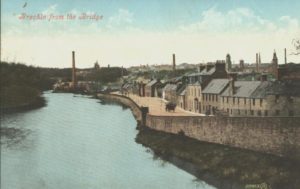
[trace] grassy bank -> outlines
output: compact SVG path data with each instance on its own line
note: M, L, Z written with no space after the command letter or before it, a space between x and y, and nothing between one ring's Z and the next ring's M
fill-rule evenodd
M41 95L42 91L50 89L52 85L52 81L42 73L40 68L26 65L20 64L1 62L0 65L0 69L1 73L0 78L0 105L1 113L5 113L19 111L27 110L40 107L45 105L45 101Z
M203 142L198 141L194 139L188 138L182 135L176 135L157 131L146 128L141 128L139 133L137 136L136 141L152 149L155 154L168 161L172 161L173 157L179 158L187 162L192 163L194 169L193 174L200 179L213 178L214 182L210 179L211 184L220 187L220 182L235 183L236 186L242 186L239 188L244 188L248 184L257 184L266 183L273 189L279 189L286 188L293 189L299 188L300 184L300 161L291 160L241 149L231 148L220 145Z

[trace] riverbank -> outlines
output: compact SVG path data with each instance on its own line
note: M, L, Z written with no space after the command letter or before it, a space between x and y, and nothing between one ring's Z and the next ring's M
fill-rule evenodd
M154 154L165 160L169 161L194 175L198 178L204 180L210 184L222 189L229 188L244 188L251 185L265 183L273 189L283 189L281 188L297 189L300 185L300 169L299 171L300 162L275 156L251 151L228 147L221 145L203 142L183 136L183 134L177 135L158 131L143 127L139 127L139 132L136 138L136 142L152 149ZM176 161L176 157L193 165L186 166L181 162Z
M18 105L6 107L0 107L1 114L14 113L26 111L35 109L43 107L46 105L46 101L43 96L38 96L33 100L29 102L20 104Z

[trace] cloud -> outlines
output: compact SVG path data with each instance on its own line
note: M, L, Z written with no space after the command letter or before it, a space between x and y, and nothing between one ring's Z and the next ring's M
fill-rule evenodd
M51 5L46 9L42 11L42 14L44 14L48 15L52 13L53 14L58 12L57 9L57 4L53 4L55 5Z
M112 16L108 19L107 28L111 28L110 29L118 27L119 29L121 26L124 30L124 27L127 27L133 23L133 13L128 10L124 9L119 9L116 15Z
M292 39L296 38L300 34L299 25L299 20L289 16L282 16L277 19L269 20L260 16L256 15L254 11L247 8L237 8L224 12L218 11L215 7L202 12L200 20L191 23L182 25L171 31L156 31L146 30L135 24L135 14L129 10L123 9L119 9L115 14L108 17L104 17L104 21L96 22L64 21L42 22L29 22L25 24L17 20L10 20L4 19L6 32L16 33L10 35L4 34L2 38L3 47L1 51L4 58L11 60L16 56L17 60L32 64L45 66L70 67L70 52L75 49L78 67L90 67L98 59L101 65L122 65L127 66L145 64L152 64L171 63L171 54L176 53L178 63L184 62L197 63L204 61L214 61L218 59L224 59L226 54L230 53L233 60L237 63L239 59L243 59L247 62L255 62L255 53L261 52L263 62L270 62L274 48L277 49L279 59L282 60L283 53L282 49L286 47L289 53L294 49L291 43ZM288 61L300 62L299 57L291 56ZM58 11L57 6L47 7L46 11ZM69 11L76 15L81 14L81 10L74 9Z
M185 25L180 25L179 30L186 32L195 33L199 32L206 33L250 33L257 34L262 33L283 32L287 33L296 32L300 32L299 21L295 19L288 16L283 16L277 20L273 21L263 18L255 14L251 9L245 8L237 8L224 12L219 11L213 8L207 10L202 13L202 18L197 22L191 24Z

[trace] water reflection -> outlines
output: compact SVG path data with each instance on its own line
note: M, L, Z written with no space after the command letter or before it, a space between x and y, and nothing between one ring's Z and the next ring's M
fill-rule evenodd
M37 189L44 188L48 189L83 188L110 188L114 189L125 188L131 189L140 188L170 188L175 189L190 188L209 189L214 188L202 182L195 182L195 177L171 164L161 160L156 160L151 151L134 141L137 134L136 123L130 110L126 108L109 104L98 104L99 100L80 96L75 97L71 94L56 94L48 93L44 95L49 103L46 107L31 111L12 115L7 115L1 119L1 134L4 127L5 140L3 141L1 136L1 189L17 189L26 188ZM15 142L5 141L10 140Z

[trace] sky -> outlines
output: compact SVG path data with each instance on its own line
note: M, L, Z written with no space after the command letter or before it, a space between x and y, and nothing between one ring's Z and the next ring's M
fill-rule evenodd
M126 67L139 65L172 64L172 54L176 53L176 63L202 63L225 59L227 53L231 54L232 62L237 63L242 59L249 63L255 62L255 53L261 53L261 62L270 63L275 49L280 63L284 61L284 48L287 48L288 62L300 62L300 56L291 55L294 51L293 39L300 39L300 0L294 0L248 0L185 0L101 0L45 0L41 1L35 0L1 0L1 61L9 61L20 62L30 65L45 67L71 67L72 50L76 52L76 66L81 68L92 67L96 60L102 66L122 66ZM81 19L83 14L90 16ZM44 16L43 19L37 19L37 16ZM71 19L68 15L77 16Z

